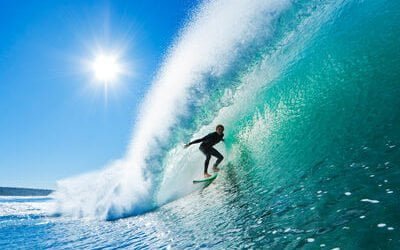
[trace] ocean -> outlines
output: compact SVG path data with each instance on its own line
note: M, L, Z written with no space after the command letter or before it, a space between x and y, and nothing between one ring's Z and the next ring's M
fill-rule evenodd
M119 249L201 249L400 249L400 198L400 1L365 1L361 0L313 1L220 1L202 2L179 32L142 104L125 157L97 171L59 181L55 192L47 197L0 197L0 249ZM225 156L218 178L207 187L192 184L192 179L201 176L204 158L196 145L184 150L185 143L213 131L218 123L225 125L225 142L216 146Z

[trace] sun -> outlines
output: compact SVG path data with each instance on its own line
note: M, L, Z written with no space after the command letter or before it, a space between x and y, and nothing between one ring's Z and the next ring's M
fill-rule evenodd
M80 69L87 77L85 84L89 92L103 95L105 103L107 103L109 95L113 97L119 97L122 92L127 89L128 80L130 80L133 75L132 70L133 67L131 62L127 60L126 51L125 47L110 48L106 49L97 45L89 48L90 55L89 53L86 58L80 59Z
M121 74L122 72L122 68L121 64L118 60L117 56L105 54L98 54L94 59L92 63L92 70L96 79L97 80L103 83L107 83L115 82Z

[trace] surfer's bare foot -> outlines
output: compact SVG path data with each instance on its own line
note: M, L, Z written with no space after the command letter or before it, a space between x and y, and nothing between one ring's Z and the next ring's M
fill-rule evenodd
M204 177L207 178L211 177L211 175L207 173L204 173Z
M219 168L214 166L213 169L214 172L219 172L221 170Z

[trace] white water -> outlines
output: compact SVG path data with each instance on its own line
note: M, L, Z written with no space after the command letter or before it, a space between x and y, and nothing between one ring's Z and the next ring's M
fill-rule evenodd
M194 176L198 171L188 167L200 161L200 154L189 155L194 149L188 150L172 162L169 156L165 163L159 158L164 154L160 146L168 144L171 128L178 126L177 122L179 117L189 115L187 106L191 98L200 98L190 96L190 88L196 88L204 91L203 79L204 75L220 76L226 71L234 60L246 46L258 39L267 37L271 35L271 24L289 5L289 1L276 0L266 1L243 0L231 1L220 0L203 3L193 15L192 20L185 27L172 47L151 88L143 102L131 143L125 158L115 162L100 171L60 181L54 196L56 200L56 212L66 215L75 216L109 218L113 218L140 213L157 206L157 191L164 175L164 169L166 165L179 165L178 169L187 172L187 176ZM188 192L189 186L183 184L187 182L191 183L191 179L181 179L173 185L162 188L180 191L158 200L162 203ZM195 135L203 133L211 127L205 127ZM167 155L176 155L172 150ZM171 172L166 175L171 177Z

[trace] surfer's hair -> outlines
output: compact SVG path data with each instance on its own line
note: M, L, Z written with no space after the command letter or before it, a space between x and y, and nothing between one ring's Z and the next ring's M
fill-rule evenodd
M224 126L220 124L216 126L216 131L218 128L222 128L222 130L224 130Z

